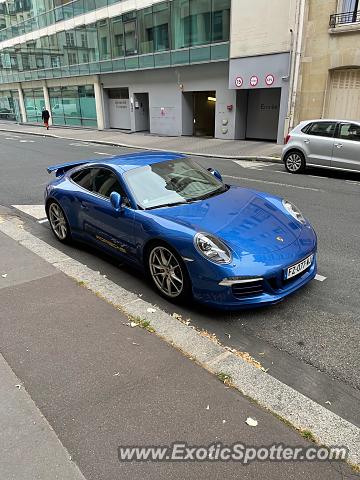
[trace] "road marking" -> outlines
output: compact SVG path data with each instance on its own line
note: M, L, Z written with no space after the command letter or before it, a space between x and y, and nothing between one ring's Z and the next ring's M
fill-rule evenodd
M114 155L109 153L103 152L94 152L95 154L107 156L112 156L112 157L116 155Z
M89 143L85 142L80 143L78 142L74 143L70 143L69 145L71 146L82 147L86 146L90 146Z
M46 216L46 214L44 205L12 205L14 208L38 220L43 220Z
M34 143L34 140L20 140L20 143Z
M268 181L257 179L252 179L244 177L233 176L229 175L223 175L223 177L229 178L246 181L253 182L275 185L291 188L313 191L318 192L324 192L324 190L314 188L292 185L276 182Z
M6 137L6 140L17 140L17 138L13 137Z
M315 277L315 280L317 280L321 282L323 282L328 278L319 274L318 273Z
M49 219L45 218L37 221L39 222L37 223L42 224L48 222L48 220Z
M272 163L267 163L258 161L240 160L234 160L234 162L243 168L253 169L257 170L262 168L265 167L272 165Z

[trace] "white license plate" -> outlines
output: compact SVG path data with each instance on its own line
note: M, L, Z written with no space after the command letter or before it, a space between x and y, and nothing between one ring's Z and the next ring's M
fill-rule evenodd
M289 279L295 276L296 276L305 270L311 265L313 261L314 255L310 255L310 256L298 263L287 268L286 272L285 273L285 279Z

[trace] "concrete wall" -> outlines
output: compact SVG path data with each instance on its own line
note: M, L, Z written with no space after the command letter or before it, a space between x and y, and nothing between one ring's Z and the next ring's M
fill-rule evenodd
M347 25L343 27L338 26L334 29L329 29L329 21L330 15L338 12L338 0L309 0L305 18L305 27L300 80L295 109L295 124L302 120L322 117L324 112L329 76L329 70L337 68L360 67L360 25Z
M219 62L220 63L189 66L183 67L109 74L101 75L101 81L103 88L129 87L130 101L135 101L136 93L149 93L149 101L150 133L176 136L192 134L192 116L190 95L185 94L195 91L216 91L215 138L233 139L235 134L236 91L228 91L228 79L229 71L227 62ZM134 108L131 112L132 124L132 130L136 131ZM233 105L232 111L227 110L228 105Z
M295 23L297 0L251 0L232 0L231 25L231 40L230 57L233 58L266 54L289 51L291 39L290 28L295 29ZM316 3L327 3L329 0L315 0Z

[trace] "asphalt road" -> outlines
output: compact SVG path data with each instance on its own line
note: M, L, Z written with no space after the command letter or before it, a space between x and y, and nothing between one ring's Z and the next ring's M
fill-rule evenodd
M360 425L359 401L360 397L360 318L360 278L358 271L360 232L360 175L337 173L321 170L311 170L308 175L298 176L287 174L281 165L202 158L198 157L199 163L220 169L226 182L270 192L287 198L296 204L310 220L317 231L319 242L319 274L326 278L323 282L315 281L279 305L264 309L237 313L208 311L202 306L175 307L157 295L138 274L93 250L82 246L64 247L54 240L47 224L40 224L30 217L24 217L33 233L92 268L99 271L115 282L137 293L142 293L144 298L170 313L175 312L191 320L192 324L216 334L222 342L252 354L271 374L355 424ZM39 204L43 203L43 190L49 178L45 168L50 164L86 158L98 158L125 152L129 149L80 143L41 137L0 132L0 205Z

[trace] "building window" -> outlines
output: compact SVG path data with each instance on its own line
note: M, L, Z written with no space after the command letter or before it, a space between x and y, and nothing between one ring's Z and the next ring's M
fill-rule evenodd
M340 25L352 23L356 23L360 22L360 0L339 0L338 7L338 13L334 14L330 16L330 27L334 28L338 25Z
M87 85L85 86L53 87L49 88L49 93L53 123L57 125L68 125L97 126L96 115L95 97L93 85Z
M124 57L124 32L123 21L121 16L111 19L111 33L112 55L113 58Z
M70 32L65 32L66 42L66 46L73 47L75 46L75 42L74 33Z

